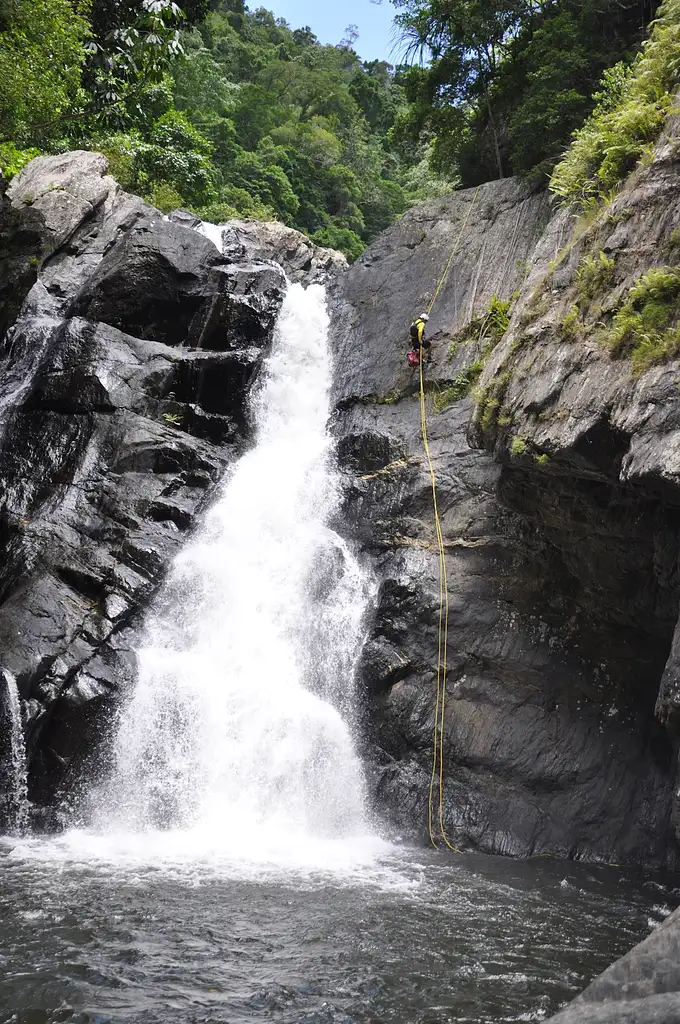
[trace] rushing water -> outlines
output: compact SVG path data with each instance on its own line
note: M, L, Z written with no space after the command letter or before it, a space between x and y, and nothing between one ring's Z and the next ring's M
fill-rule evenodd
M20 698L15 677L5 669L0 676L6 692L6 709L8 721L9 743L7 811L10 822L9 830L14 834L21 834L27 828L29 811L28 798L26 751Z
M322 871L214 864L209 860L183 865L160 859L132 865L112 855L110 862L92 861L86 848L24 841L0 856L0 1020L5 1024L256 1024L486 1024L543 1020L643 935L680 897L651 882L633 882L615 870L543 861L525 863L482 857L452 858L425 852L396 851L360 865Z
M256 444L231 473L199 536L182 554L147 627L135 695L123 713L117 738L114 777L92 795L92 820L97 834L127 838L142 855L156 846L167 853L173 847L184 856L203 856L208 848L224 856L276 853L295 861L313 843L336 840L364 844L367 837L361 773L346 715L369 585L346 544L326 524L339 499L327 430L331 368L326 342L328 323L323 289L293 285L285 300L264 385L255 397ZM343 692L345 708L327 699Z
M263 385L255 398L256 444L231 472L203 528L179 559L148 620L140 649L138 686L119 719L112 774L91 792L81 825L58 837L6 839L0 843L0 1022L19 1024L199 1024L273 1021L282 1024L470 1024L541 1020L647 932L679 899L667 884L635 881L616 871L540 861L522 864L482 857L454 857L396 847L377 835L365 806L363 779L352 736L352 681L371 584L345 543L328 526L339 498L327 428L330 371L324 291L293 286L287 296Z

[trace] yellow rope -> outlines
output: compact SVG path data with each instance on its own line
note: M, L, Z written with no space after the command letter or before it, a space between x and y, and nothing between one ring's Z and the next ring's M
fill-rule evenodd
M449 619L449 594L444 541L438 507L436 476L430 450L428 437L423 365L423 346L421 343L419 361L420 383L421 428L432 488L435 530L439 553L439 591L440 605L438 629L437 685L433 745L433 761L428 804L428 826L431 843L437 849L434 824L434 790L437 780L439 791L438 824L443 841L452 852L461 853L448 839L444 819L444 741L447 677L447 670ZM477 188L455 245L448 260L428 308L430 314L445 285L455 256L459 248L477 199L479 188Z

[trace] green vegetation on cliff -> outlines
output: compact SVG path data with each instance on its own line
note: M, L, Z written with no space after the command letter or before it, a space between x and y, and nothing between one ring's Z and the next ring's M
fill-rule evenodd
M551 179L551 190L566 201L586 203L604 196L619 185L649 147L657 140L665 119L674 107L673 95L680 81L680 0L664 0L649 37L632 66L617 64L605 74L600 91L595 94L597 105L592 115L575 134L574 143L565 158L556 168Z
M678 321L680 306L680 268L652 268L632 285L624 303L614 316L603 338L616 356L630 356L634 373L639 374L653 365L675 356L680 352L680 328Z

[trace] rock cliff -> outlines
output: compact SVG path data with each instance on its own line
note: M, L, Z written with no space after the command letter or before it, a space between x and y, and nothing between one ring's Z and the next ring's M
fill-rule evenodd
M359 669L363 746L376 805L395 829L426 840L435 706L439 611L439 566L429 476L421 438L418 378L405 364L408 324L429 302L455 249L429 328L436 359L426 370L427 409L450 587L449 680L445 720L443 810L447 836L457 847L522 856L542 854L670 868L678 867L677 738L680 727L679 531L680 519L680 338L676 326L680 287L680 177L673 124L653 156L611 203L587 217L553 211L547 198L509 179L427 204L408 213L353 265L282 226L233 221L215 236L222 253L181 210L169 218L120 190L97 153L35 159L0 197L0 739L0 828L11 805L12 680L17 682L25 713L30 796L38 808L57 808L71 797L99 752L110 718L135 674L133 640L142 611L227 467L249 441L248 397L269 345L288 276L307 283L329 277L336 370L334 430L347 490L339 527L357 543L376 578L377 596ZM677 1021L677 916L599 979L559 1021Z
M71 797L119 699L135 674L131 640L140 613L227 467L249 439L248 395L268 347L286 284L282 268L242 247L225 259L210 240L125 193L107 176L105 158L85 152L34 160L12 183L0 207L0 231L6 244L0 274L3 315L0 354L0 645L1 656L0 717L7 727L7 672L16 679L24 705L30 794L39 808ZM324 254L297 236L310 262ZM9 805L0 791L0 812ZM0 790L11 783L5 771Z
M334 292L338 447L347 478L346 527L365 552L378 578L379 596L362 665L366 742L376 799L394 826L425 838L435 709L439 603L438 562L429 480L420 433L417 381L405 365L408 323L428 302L462 230L461 243L428 327L437 352L426 377L430 440L437 476L450 591L449 678L444 737L444 818L448 839L458 847L519 856L542 854L670 867L679 864L674 805L678 640L670 651L678 614L677 363L664 364L635 379L629 359L617 359L582 327L574 290L592 277L604 281L596 321L622 302L636 277L667 260L673 231L680 221L676 156L668 143L609 207L585 225L568 214L552 215L546 196L525 194L515 181L497 182L412 210L337 281ZM492 324L493 296L514 302L512 323L495 350ZM486 361L486 368L472 398L470 386Z
M25 708L31 797L49 807L74 789L134 671L132 636L140 613L225 470L249 439L248 395L267 350L287 276L307 283L330 276L336 375L334 428L347 485L341 528L356 541L374 570L379 592L360 666L364 745L375 801L395 828L425 839L434 719L439 607L438 559L416 379L405 363L408 322L428 305L453 249L455 255L429 325L436 361L426 369L427 404L450 586L449 681L445 722L443 807L447 836L457 846L522 856L538 853L672 868L679 862L674 803L678 720L678 616L677 368L673 361L640 369L624 348L615 359L598 334L649 268L671 262L678 216L675 151L667 144L608 207L586 221L553 211L547 198L510 179L429 203L408 213L352 266L283 226L233 222L218 232L223 255L181 210L169 218L119 189L98 154L70 154L33 161L12 184L0 208L0 229L14 257L0 265L5 324L0 365L0 669L16 678ZM514 310L506 333L487 314L503 301Z

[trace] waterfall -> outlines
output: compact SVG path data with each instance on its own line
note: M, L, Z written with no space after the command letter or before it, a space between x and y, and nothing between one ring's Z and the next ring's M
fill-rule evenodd
M2 670L2 676L6 691L6 714L8 734L8 748L9 754L6 777L7 793L6 801L8 824L7 831L11 834L22 834L27 829L29 805L28 800L26 751L20 698L15 677L8 670Z
M218 225L208 222L202 222L197 228L198 232L210 240L221 253L223 250L223 237L225 225L223 224Z
M331 374L325 294L321 286L292 285L285 298L263 383L252 402L257 431L255 445L232 469L200 532L178 558L146 625L135 692L120 716L112 778L93 795L94 823L99 832L190 835L199 848L203 837L224 851L247 844L294 847L305 840L346 838L366 833L362 773L352 740L352 684L370 585L350 550L328 525L340 497L328 427Z

